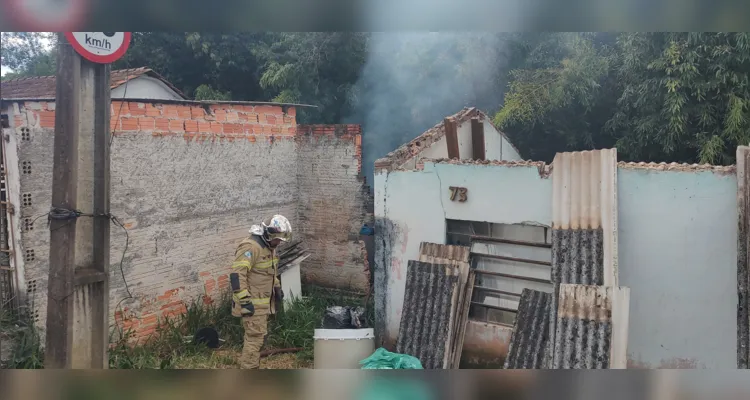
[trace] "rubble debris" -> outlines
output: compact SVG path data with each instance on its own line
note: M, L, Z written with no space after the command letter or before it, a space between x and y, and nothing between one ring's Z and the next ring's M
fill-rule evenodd
M351 307L333 306L327 308L324 314L323 319L321 324L323 329L360 329L364 328L366 323L365 316L365 309L362 307Z
M300 262L310 256L310 253L306 249L302 247L302 241L296 241L284 246L279 249L279 255L278 273L280 274L296 263Z

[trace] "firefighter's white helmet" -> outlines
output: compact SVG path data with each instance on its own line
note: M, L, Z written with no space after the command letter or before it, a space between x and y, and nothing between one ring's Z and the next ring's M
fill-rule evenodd
M275 239L279 239L283 242L289 242L292 238L292 228L288 219L281 215L275 215L263 221L261 225L262 225L264 233L264 239L270 242Z

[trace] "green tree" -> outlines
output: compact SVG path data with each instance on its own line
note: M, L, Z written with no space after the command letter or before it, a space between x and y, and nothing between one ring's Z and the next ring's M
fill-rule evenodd
M56 61L55 52L51 51L56 43L56 35L51 33L41 32L2 32L0 35L0 64L13 70L13 72L7 74L2 79L10 79L24 77L54 75L56 72Z
M604 132L604 127L613 113L618 91L618 83L614 76L614 68L617 63L617 53L607 44L612 41L604 34L576 33L553 33L516 38L516 51L520 52L521 68L510 71L510 84L502 107L494 119L496 124L508 134L513 142L527 158L550 161L556 152L599 148L613 146L616 138Z
M338 32L309 32L305 33L284 33L276 34L256 48L254 53L262 63L262 74L259 81L261 88L271 95L270 99L277 102L314 104L317 109L301 109L300 120L327 123L339 122L354 111L353 90L365 61L367 52L368 34L364 33Z
M746 33L629 33L621 35L619 42L622 62L617 75L623 84L616 113L608 125L609 130L619 137L617 144L629 157L652 161L676 161L727 164L734 162L736 145L750 143L749 114L750 98L748 76L750 69L750 35Z

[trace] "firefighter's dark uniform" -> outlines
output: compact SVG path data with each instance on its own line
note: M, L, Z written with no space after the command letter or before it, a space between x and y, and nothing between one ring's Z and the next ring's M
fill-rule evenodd
M274 290L280 286L277 274L278 259L275 254L275 250L269 247L260 236L252 235L250 237L242 241L235 252L235 260L232 266L232 272L237 273L239 278L239 290L234 292L234 300L232 315L236 317L241 317L245 333L242 353L240 359L240 368L245 369L259 369L260 351L267 333L267 324L268 316L276 313L273 297ZM253 314L249 316L242 314L243 304L251 303L253 307L245 306L254 309Z

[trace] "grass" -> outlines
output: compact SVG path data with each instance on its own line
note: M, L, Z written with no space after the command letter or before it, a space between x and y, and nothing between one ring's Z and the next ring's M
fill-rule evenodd
M230 311L231 299L227 297L216 306L212 307L199 303L193 303L187 307L187 312L180 320L166 322L148 342L135 346L128 345L126 340L128 333L123 334L123 339L116 342L110 352L110 368L188 368L193 369L236 368L238 356L242 346L243 329L239 319L232 317ZM287 355L272 356L263 362L269 366L276 364L285 364L291 367L309 366L313 359L313 330L319 327L326 308L333 305L356 306L365 306L365 299L360 296L352 295L333 290L313 287L305 287L303 293L304 297L291 302L288 308L270 319L265 349L301 348L305 349L293 356ZM185 337L206 326L211 326L219 332L219 336L225 340L219 350L212 350L200 345L185 342ZM373 319L371 311L368 316L368 323L372 324Z
M17 369L38 369L43 367L44 355L42 349L40 336L30 316L24 315L15 318L8 312L0 312L0 342L8 342L12 344L8 346L3 346L3 360L7 357L7 361L0 363L2 368ZM6 349L10 349L10 356L5 354Z
M130 340L134 332L116 330L110 339L109 364L110 369L213 369L238 368L237 360L242 346L243 330L240 319L231 316L231 299L226 295L222 300L211 306L196 302L188 305L186 313L181 318L165 320L155 334L147 340L133 345ZM265 349L300 348L305 350L295 354L281 354L268 357L262 360L261 367L274 369L311 367L313 357L313 333L320 325L326 308L330 306L365 306L365 299L361 296L315 287L304 287L303 292L304 297L292 302L286 310L270 318ZM12 338L16 343L11 359L5 367L25 369L43 368L43 353L38 335L31 320L13 321L0 315L0 327L14 326ZM223 340L219 349L210 349L203 345L196 345L190 340L197 329L210 326L216 329ZM372 307L368 307L367 321L370 327L373 322Z

